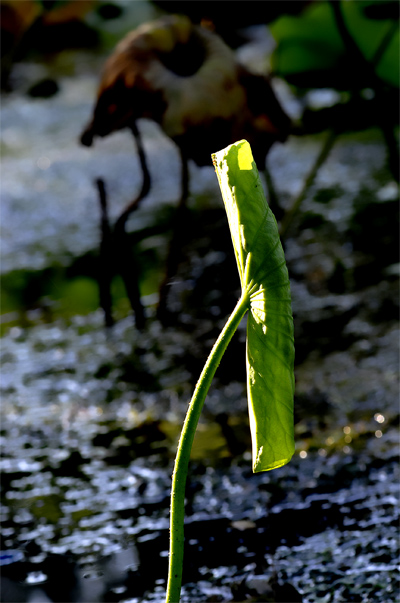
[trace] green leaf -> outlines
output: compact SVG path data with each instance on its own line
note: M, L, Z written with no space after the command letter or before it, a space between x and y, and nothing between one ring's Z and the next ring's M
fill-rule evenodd
M375 7L379 8L382 3L381 0L373 2L364 0L354 2L342 2L341 5L346 25L355 42L367 60L371 62L374 66L377 74L381 79L394 86L399 87L399 59L400 55L399 38L399 27L398 18L394 19L382 19L376 20L367 18L365 11L368 7Z
M283 250L280 242L276 220L269 208L248 142L242 140L212 155L227 214L242 287L242 295L248 298L250 312L247 327L247 376L249 412L253 454L253 472L275 469L289 462L294 452L293 417L294 375L294 342L289 279Z
M343 90L352 88L360 73L354 73L354 66L348 59L346 47L339 32L333 10L328 1L311 3L299 16L282 15L268 27L278 44L272 55L271 62L273 71L293 84L302 87L335 87ZM385 18L375 19L368 18L368 8L381 8L382 0L368 0L346 1L340 0L340 9L343 13L346 28L365 58L375 70L378 77L387 83L399 88L399 34L398 19ZM361 78L359 84L364 86L369 83Z
M337 78L336 71L341 58L345 55L345 48L337 28L331 8L328 3L311 3L298 17L283 15L268 27L277 42L277 46L271 57L272 68L275 74L287 78L289 82L299 86L310 87L319 86L322 78L322 85L335 85Z

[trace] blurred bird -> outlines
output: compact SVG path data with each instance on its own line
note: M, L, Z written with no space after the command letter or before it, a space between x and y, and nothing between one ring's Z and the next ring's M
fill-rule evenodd
M289 133L290 121L279 104L267 78L250 72L238 63L232 50L214 33L200 26L193 25L187 17L170 15L153 22L144 24L126 36L118 45L106 63L103 71L93 118L81 136L82 144L90 146L95 136L103 137L114 131L131 126L134 121L140 118L148 118L158 123L166 134L175 142L187 158L193 159L198 165L209 165L211 152L245 137L251 145L257 161L263 162L272 143L277 140L284 141Z
M180 208L184 205L188 192L188 177L187 160L192 159L199 165L210 165L210 154L244 137L250 143L255 160L260 169L264 168L267 153L273 143L287 139L291 123L278 101L267 78L253 73L237 62L234 53L216 33L194 24L185 16L167 15L153 22L144 24L126 36L118 45L104 66L92 119L81 135L81 143L89 147L96 136L103 137L122 128L130 128L135 138L144 178L141 193L126 209L117 221L116 232L123 234L127 218L150 189L150 176L137 124L139 118L148 118L159 124L166 135L177 144L182 158L182 193Z

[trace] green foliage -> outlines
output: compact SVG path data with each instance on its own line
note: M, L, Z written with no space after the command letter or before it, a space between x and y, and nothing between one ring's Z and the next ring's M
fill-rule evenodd
M293 84L304 87L319 87L328 86L340 89L349 89L357 82L362 69L357 69L350 59L349 50L339 29L332 6L329 2L317 2L312 4L298 17L282 16L271 25L270 29L277 42L277 47L272 56L272 67L275 73L287 79ZM334 0L338 3L346 29L373 72L386 83L399 87L399 33L398 20L395 16L395 11L378 11L383 3L379 0L355 0L346 1ZM360 86L373 85L361 74Z
M303 79L305 87L315 85L320 72L335 69L339 58L344 54L345 49L339 33L337 30L329 4L325 3L316 3L308 8L301 16L295 17L284 15L270 25L270 30L277 42L277 47L271 57L273 72L291 81L300 85Z
M386 3L368 0L359 0L355 2L341 2L342 11L346 26L350 34L367 61L373 65L378 76L387 83L399 88L399 59L400 55L399 36L399 24L398 19L382 18L377 19L369 18L368 8L373 8Z
M294 453L293 418L294 372L294 345L289 278L283 250L280 242L276 220L268 206L249 144L245 141L240 141L213 155L213 159L225 204L242 287L242 297L247 297L250 311L247 328L247 372L249 412L253 452L253 468L255 472L277 468L287 463Z

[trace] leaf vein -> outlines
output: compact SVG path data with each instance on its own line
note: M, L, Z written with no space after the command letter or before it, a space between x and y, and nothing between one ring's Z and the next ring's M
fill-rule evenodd
M258 329L254 329L253 331L262 345L264 345L270 352L272 354L290 371L292 370L292 367L290 367L286 360L282 355L278 353L278 351L275 346L271 346L267 341L267 338L264 336L260 336L259 331Z

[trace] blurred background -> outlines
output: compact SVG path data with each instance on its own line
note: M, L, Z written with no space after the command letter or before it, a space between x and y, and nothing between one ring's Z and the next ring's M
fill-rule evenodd
M1 413L2 471L1 526L2 602L163 601L167 570L169 485L178 436L187 405L206 358L239 295L239 282L226 217L213 167L189 163L189 199L179 227L179 255L166 280L171 247L177 235L177 210L181 193L181 160L177 146L151 119L138 120L151 179L150 191L126 223L127 247L146 316L145 326L138 330L122 277L114 260L111 293L114 326L106 328L98 291L104 271L100 248L104 242L97 179L104 180L110 228L142 188L143 175L132 135L126 128L96 141L91 149L80 145L80 136L92 114L103 64L120 40L134 28L168 14L181 14L221 38L250 72L269 76L275 95L292 124L286 140L274 143L259 169L281 232L291 283L296 346L295 455L290 464L272 472L252 476L245 379L245 322L241 325L218 370L196 434L188 484L184 601L388 602L398 601L398 463L399 239L398 235L399 129L399 3L385 0L208 2L65 0L1 0ZM169 323L163 326L156 314L160 288L166 282Z

